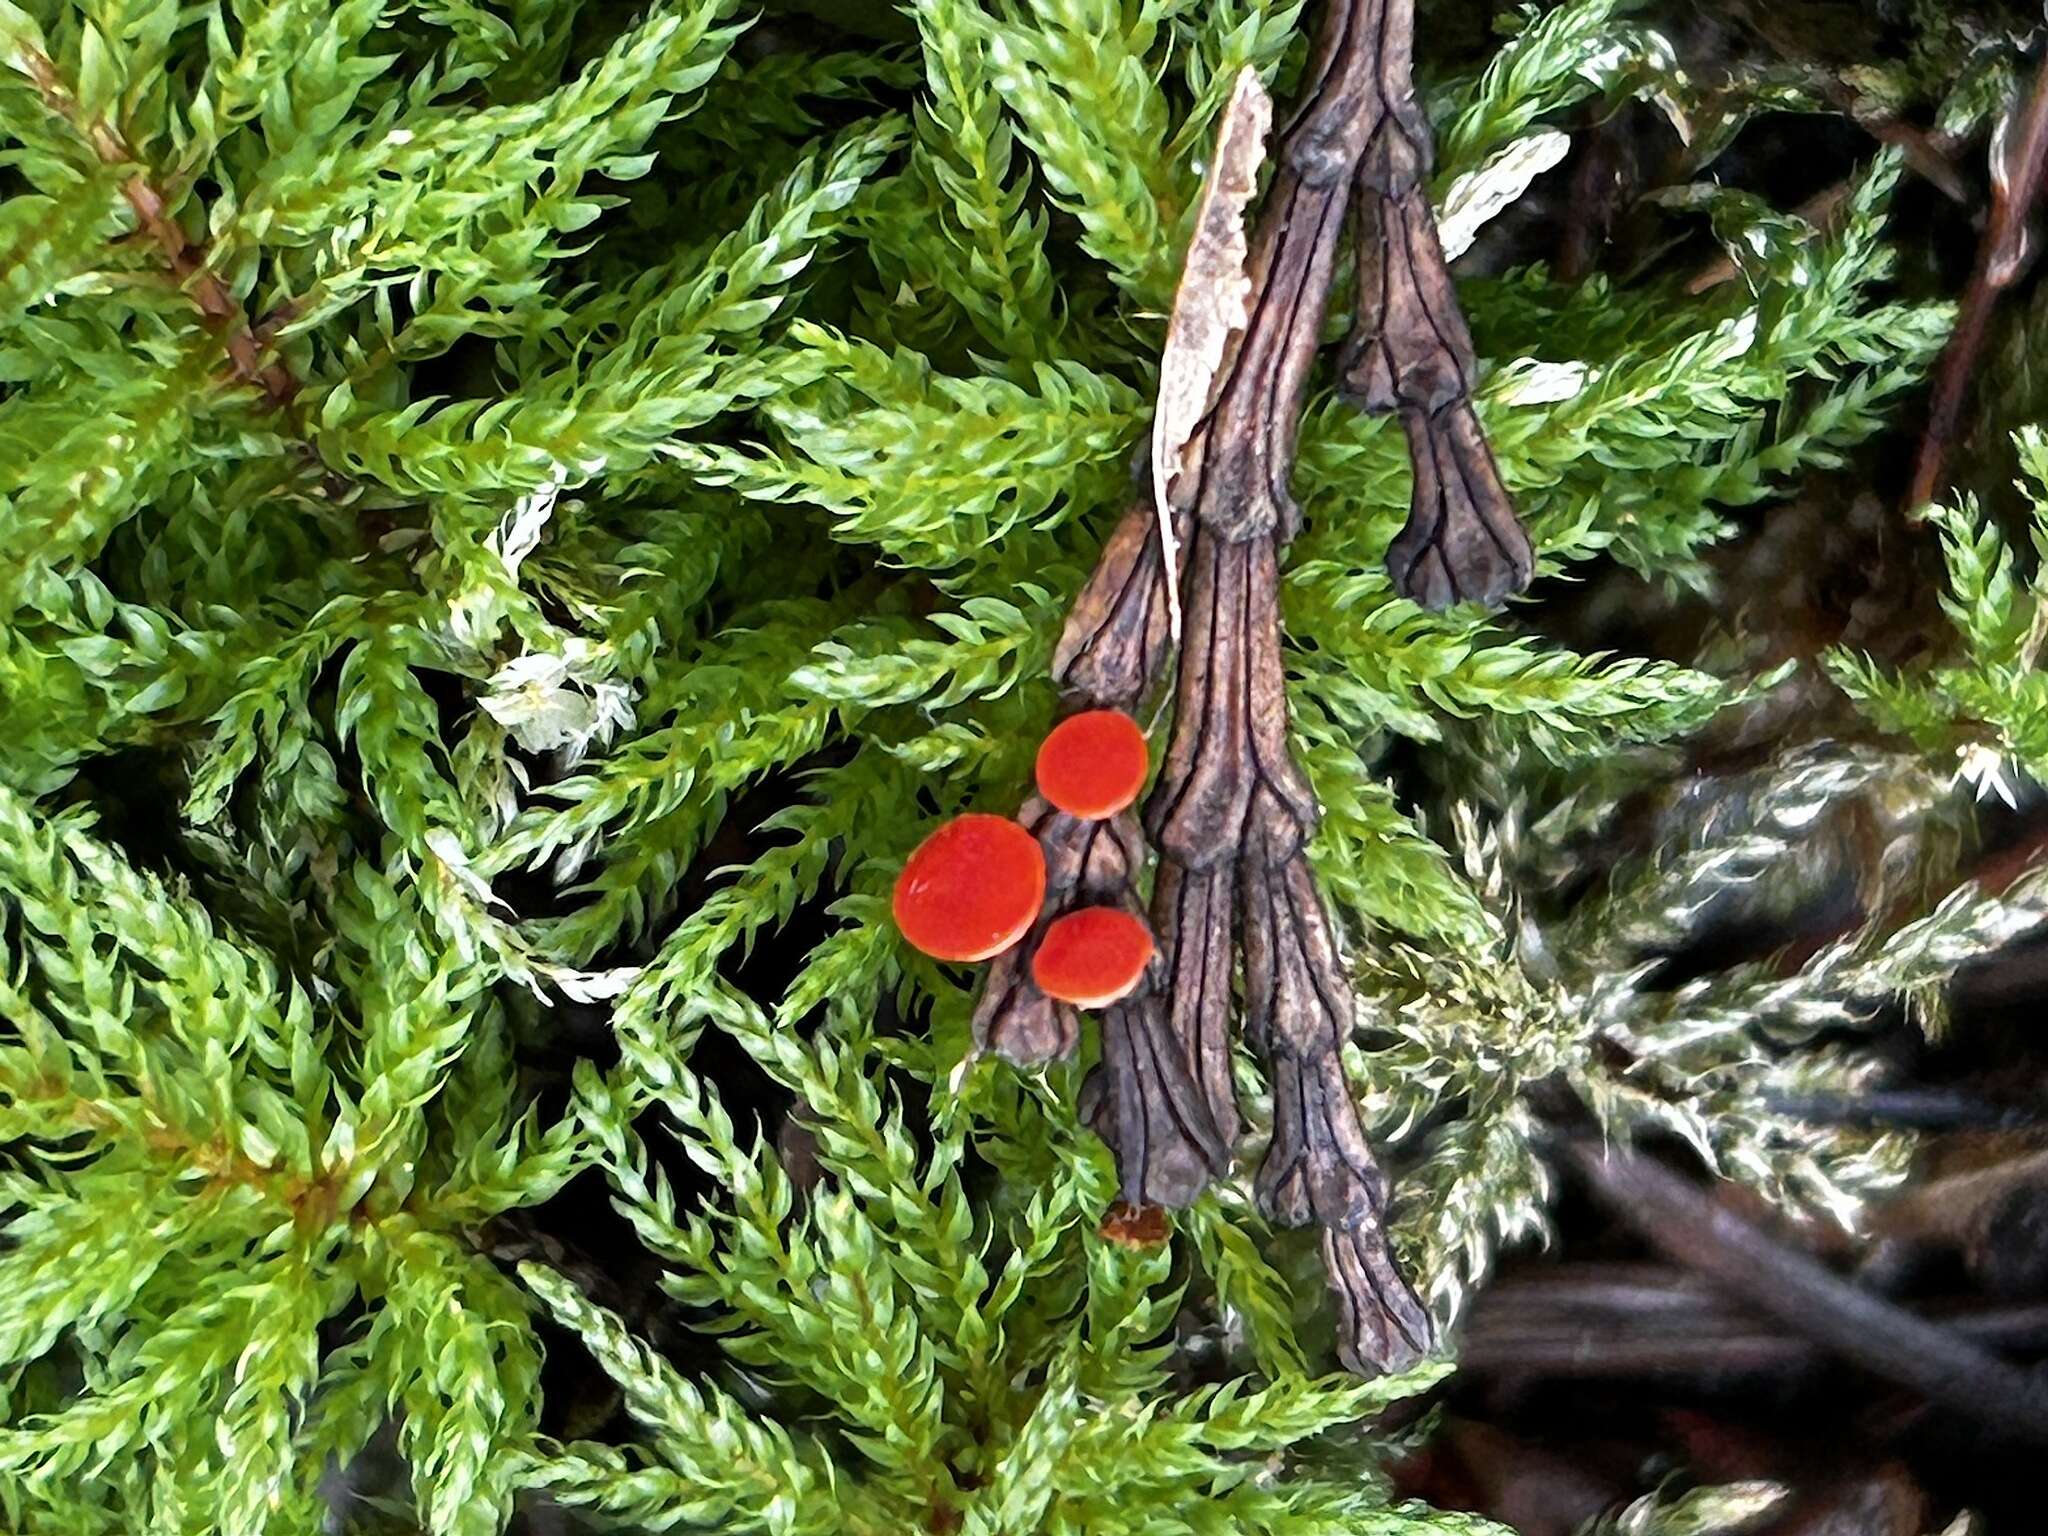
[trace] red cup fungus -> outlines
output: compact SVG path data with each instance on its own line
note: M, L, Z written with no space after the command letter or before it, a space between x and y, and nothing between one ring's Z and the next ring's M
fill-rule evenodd
M1059 723L1043 741L1036 759L1036 782L1042 796L1058 809L1083 820L1107 819L1128 807L1142 790L1150 764L1145 734L1131 717L1120 710L1101 709L1076 714Z
M949 821L930 834L907 859L893 891L893 913L900 932L912 946L938 960L968 962L990 959L1015 944L1038 918L1044 899L1047 873L1038 841L1018 822L990 814L966 814Z
M1032 961L1032 974L1039 988L1048 996L1081 1008L1099 1008L1125 997L1138 985L1156 949L1146 923L1120 907L1096 906L1077 909L1058 918L1047 928Z

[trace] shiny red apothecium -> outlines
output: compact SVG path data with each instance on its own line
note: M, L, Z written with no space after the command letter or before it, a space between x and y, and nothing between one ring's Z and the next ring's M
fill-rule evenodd
M991 814L966 814L945 823L923 841L905 863L894 890L893 913L902 936L917 949L939 960L969 962L993 958L1020 940L1041 912L1046 884L1045 862L1037 840L1017 822Z
M1036 780L1040 793L1052 806L1078 818L1092 820L1113 816L1130 805L1142 790L1150 764L1145 736L1135 721L1121 710L1099 709L1074 715L1059 723L1043 741L1036 759Z
M1032 960L1032 974L1038 986L1046 995L1082 1008L1098 1008L1123 998L1137 986L1155 951L1154 939L1144 921L1118 907L1094 906L1071 911L1049 925Z

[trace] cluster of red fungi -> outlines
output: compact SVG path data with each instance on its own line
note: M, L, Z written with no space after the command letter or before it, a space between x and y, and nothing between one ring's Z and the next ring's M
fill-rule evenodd
M1040 916L1047 884L1045 861L1037 839L1019 822L990 814L965 814L947 822L925 839L907 860L894 890L893 911L901 933L912 946L941 961L975 962L991 959L1020 942ZM1113 817L1135 802L1148 774L1148 749L1142 729L1123 711L1104 709L1072 715L1055 727L1042 744L1034 766L1039 794L1056 809L1086 821ZM1047 927L1032 958L1032 977L1045 995L1085 1009L1104 1007L1135 989L1154 953L1153 939L1144 921L1116 906L1087 906L1065 913Z

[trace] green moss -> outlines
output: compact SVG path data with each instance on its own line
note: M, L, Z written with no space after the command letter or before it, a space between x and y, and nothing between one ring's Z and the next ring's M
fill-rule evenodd
M727 0L436 0L0 0L0 1215L0 1511L11 1530L314 1532L347 1469L394 1423L407 1483L342 1514L485 1536L543 1494L629 1530L1464 1533L1478 1521L1391 1504L1357 1423L1442 1371L1369 1385L1326 1374L1317 1291L1228 1184L1190 1215L1175 1247L1134 1253L1096 1233L1114 1177L1076 1115L1074 1069L1020 1079L967 1056L964 980L903 951L885 914L892 873L936 813L1012 804L1054 703L1042 669L1060 616L1122 506L1211 119L1238 68L1293 69L1293 4L920 0L894 20L751 18ZM1874 987L1924 990L2034 899L1937 912L1920 945L1824 954L1790 991L1743 971L1678 995L1644 988L1640 955L1683 936L1708 897L1795 858L1799 817L1869 786L1851 770L1780 763L1754 823L1702 825L1684 854L1614 871L1612 896L1546 909L1586 807L1669 777L1664 744L1762 685L1666 659L1575 653L1509 615L1425 614L1391 598L1379 562L1408 497L1399 434L1318 396L1306 420L1287 608L1303 754L1329 812L1315 856L1352 941L1369 1012L1358 1077L1378 1132L1403 1146L1402 1246L1447 1315L1506 1238L1541 1229L1548 1191L1522 1086L1561 1075L1616 1128L1674 1129L1778 1197L1843 1211L1898 1166L1897 1142L1783 1120L1772 1095L1861 1082L1869 1063L1846 1047L1757 1057L1759 1019L1803 1040ZM1884 296L1890 160L1875 162L1831 233L1732 198L1716 209L1745 277L1703 295L1518 272L1467 285L1476 334L1516 348L1489 358L1481 408L1552 579L1621 564L1682 590L1750 508L1869 437L1939 345L1945 314ZM1570 0L1435 93L1446 187L1590 98L1680 89L1661 38L1604 0ZM2040 724L1985 691L2040 626L1999 548L1948 521L1968 663L1900 681L1844 658L1836 674L1940 758L1967 721L2038 772ZM501 1265L486 1229L579 1178L608 1192L706 1361L688 1376L548 1262ZM823 1182L802 1188L696 1047L711 1029L803 1110ZM542 1437L546 1327L615 1377L627 1415L566 1446ZM547 1075L571 1008L604 1020L616 1064ZM1384 764L1407 741L1447 766L1394 787Z

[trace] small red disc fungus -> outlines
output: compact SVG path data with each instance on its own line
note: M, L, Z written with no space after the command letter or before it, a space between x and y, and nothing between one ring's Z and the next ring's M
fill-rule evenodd
M1055 807L1081 819L1100 819L1115 815L1135 801L1145 782L1149 760L1146 739L1136 722L1121 710L1103 709L1076 714L1059 723L1043 741L1036 759L1036 780L1040 793Z
M927 837L908 858L894 888L893 913L903 937L918 950L944 961L978 961L991 958L1015 944L1039 916L1047 883L1044 859L1037 840L1017 822L990 814L967 814L948 821Z
M1096 906L1073 910L1050 924L1032 961L1033 976L1041 991L1051 997L1084 1008L1098 1008L1121 999L1135 989L1156 949L1149 929L1143 921L1118 907Z

